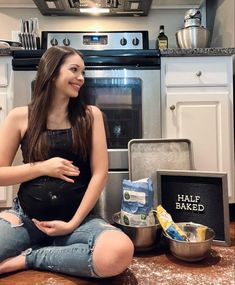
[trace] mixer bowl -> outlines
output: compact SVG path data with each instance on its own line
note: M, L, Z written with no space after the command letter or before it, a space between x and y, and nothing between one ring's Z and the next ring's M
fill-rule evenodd
M118 212L114 214L112 218L114 222L114 225L121 229L125 233L129 236L133 243L136 252L141 252L148 251L153 249L158 245L160 244L161 232L161 227L159 223L155 223L154 225L148 226L133 226L123 225L121 222L121 214L122 213Z
M210 34L209 30L203 27L196 26L192 26L184 28L183 28L176 32L176 40L178 47L183 48L204 48L208 46Z

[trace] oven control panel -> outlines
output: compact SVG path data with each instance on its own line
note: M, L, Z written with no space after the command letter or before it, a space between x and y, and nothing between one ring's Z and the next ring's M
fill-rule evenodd
M46 49L52 46L69 46L76 49L87 50L103 50L110 49L108 50L119 49L148 49L148 31L132 31L124 32L120 31L116 32L77 32L55 31L46 31L42 33L42 48Z

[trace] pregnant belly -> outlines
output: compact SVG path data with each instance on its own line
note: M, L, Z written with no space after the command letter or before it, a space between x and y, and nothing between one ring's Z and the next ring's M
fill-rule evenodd
M58 220L69 221L75 213L85 193L87 186L75 181L75 183L69 183L59 179L48 177L41 177L21 184L18 195L20 204L23 209L27 215L31 218L35 218L41 220Z

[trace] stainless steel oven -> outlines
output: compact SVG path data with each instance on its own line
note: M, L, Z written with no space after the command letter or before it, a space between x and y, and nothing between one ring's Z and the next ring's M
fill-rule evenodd
M96 206L96 211L103 217L112 222L111 218L112 214L120 210L122 195L122 181L129 178L128 165L128 153L127 146L129 141L134 138L161 138L161 132L160 69L160 58L158 50L151 50L145 49L143 44L141 49L123 49L113 50L97 49L97 45L92 49L83 49L82 51L85 57L86 73L85 83L81 90L80 95L88 104L96 105L102 110L105 124L107 139L109 158L109 172L108 181L104 190ZM15 94L14 105L18 106L26 104L30 101L32 84L36 74L36 66L41 55L43 54L44 50L37 50L39 51L16 52L13 59L14 81Z

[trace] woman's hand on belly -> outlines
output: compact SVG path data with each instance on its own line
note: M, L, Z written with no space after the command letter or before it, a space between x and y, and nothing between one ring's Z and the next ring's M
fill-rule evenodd
M66 235L70 233L74 230L69 222L65 222L60 220L44 221L39 221L35 219L32 219L32 220L37 228L49 236L59 236Z
M73 166L73 162L63 158L59 157L54 157L39 163L41 166L41 171L43 176L48 176L61 179L65 181L70 183L74 183L74 180L68 177L69 176L79 176L80 173L79 168L74 165Z

